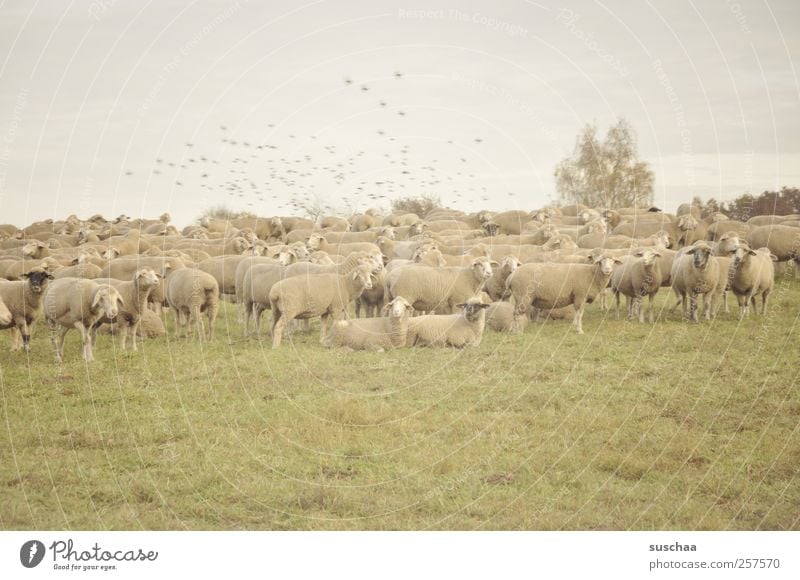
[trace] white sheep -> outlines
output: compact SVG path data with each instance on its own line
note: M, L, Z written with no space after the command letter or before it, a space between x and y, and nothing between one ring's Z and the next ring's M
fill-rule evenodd
M402 297L396 297L383 308L382 317L350 320L341 320L334 323L326 339L325 346L334 347L341 347L351 350L370 350L380 352L406 346L407 335L410 315L413 311L413 307Z
M409 266L392 271L387 278L387 286L389 297L403 296L419 311L433 311L437 309L452 312L456 304L465 302L483 289L484 284L492 277L492 266L498 264L484 257L472 259L471 265L464 267L433 268L426 266Z
M329 319L338 320L344 318L348 306L363 290L372 288L372 278L374 265L370 263L359 264L351 273L341 274L316 274L286 278L273 286L270 291L270 299L272 314L272 326L273 348L278 348L281 343L282 335L287 323L295 319L305 319L321 317L321 342L325 341Z
M469 298L465 303L456 304L456 307L462 309L462 313L438 315L425 315L414 318L409 321L406 344L410 347L417 346L451 347L460 348L469 346L476 347L480 345L485 327L485 311L491 305L484 303L481 298Z
M41 313L44 293L53 275L41 268L34 268L22 275L23 281L0 281L0 301L10 313L11 317L7 322L0 321L0 330L11 329L12 334L11 345L11 351L23 348L26 352L30 350L30 327Z
M628 310L628 320L632 319L635 312L639 312L639 322L644 323L644 315L643 300L645 296L649 296L648 311L650 324L654 323L653 305L655 297L661 286L662 277L659 259L661 255L658 251L649 249L640 249L633 254L622 259L622 264L616 267L611 279L611 287L615 294L616 302L616 318L619 319L620 303L620 295L626 295Z
M206 311L208 322L208 340L214 340L214 325L219 306L219 285L213 276L205 272L192 268L183 268L165 273L165 297L175 316L175 336L179 337L179 328L183 326L187 337L191 336L193 327L197 326L198 336L202 343L205 336L201 314Z
M743 244L734 252L730 268L730 288L738 300L740 311L740 320L749 314L749 307L751 302L757 314L756 298L760 295L762 299L762 306L761 315L766 316L769 296L774 286L774 269L773 262L777 261L777 257L771 253L769 248L761 248L754 251L747 244Z
M486 312L486 326L491 329L498 332L523 332L528 323L528 317L515 317L515 306L509 302L492 302Z
M621 263L619 259L602 254L588 257L589 264L549 263L522 264L508 279L506 283L516 305L516 316L521 317L526 316L530 307L547 310L565 307L571 304L575 309L573 323L578 333L583 335L582 320L585 304L590 303L606 288L613 271L613 263Z
M688 302L691 320L697 323L697 302L698 296L703 296L704 319L710 320L713 312L716 289L719 283L719 264L710 245L703 241L699 241L692 246L680 251L673 262L671 274L672 287L678 299L677 305L684 304L684 313Z
M493 301L499 301L505 298L507 290L505 284L507 279L521 264L520 260L515 256L506 256L501 262L499 267L493 269L493 274L486 283L486 291Z
M144 313L147 309L147 304L149 296L154 289L160 285L160 278L152 268L142 268L137 270L131 280L123 281L112 278L100 279L95 279L95 283L111 285L119 292L124 305L120 310L114 322L117 330L121 336L121 348L125 350L128 336L130 333L132 342L132 350L138 351L136 341L140 324ZM96 339L97 328L104 323L113 323L110 319L101 318L94 324L92 336L93 345Z
M56 361L60 363L63 358L63 348L66 335L73 327L80 332L83 345L83 358L88 362L93 361L91 330L94 324L103 316L112 321L119 311L120 306L124 306L122 298L113 286L97 284L94 280L75 278L62 278L51 283L45 293L44 302L45 317L50 331L51 342L54 348ZM60 334L56 340L56 331L61 327Z

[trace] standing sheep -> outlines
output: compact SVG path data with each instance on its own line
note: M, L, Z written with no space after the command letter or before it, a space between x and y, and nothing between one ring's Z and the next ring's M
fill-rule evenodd
M703 306L705 319L710 321L714 305L715 292L719 281L719 264L716 258L712 255L713 251L709 245L703 241L699 241L693 246L678 253L673 263L671 275L673 289L679 299L678 304L684 304L684 312L689 297L690 318L692 322L697 322L697 297L703 295Z
M479 292L492 275L492 265L498 265L483 256L472 260L471 265L463 268L456 267L436 268L425 266L409 266L392 271L387 278L387 288L390 297L404 296L418 311L433 311L439 308L451 313L456 304L465 302Z
M370 350L380 352L397 348L403 348L406 344L410 314L413 312L413 307L402 297L396 297L383 308L383 317L351 320L341 320L334 323L326 339L326 346L333 347L342 347L352 350Z
M506 256L503 260L498 268L493 269L493 273L487 282L485 290L493 301L498 301L503 300L506 296L506 280L521 264L519 259L515 256Z
M530 307L548 310L565 307L571 304L575 309L573 323L578 333L583 335L582 318L586 303L591 303L607 286L613 271L614 263L622 263L618 259L602 254L588 257L590 264L544 263L523 264L508 279L506 283L516 305L516 317L526 316Z
M55 353L56 362L60 363L63 358L63 348L66 334L73 328L77 329L81 334L83 346L83 359L88 362L93 361L91 330L94 324L102 317L112 320L116 317L120 306L124 306L123 301L117 290L111 286L98 284L93 280L74 278L64 278L51 282L44 298L44 309L52 343ZM61 327L60 335L56 340L56 330Z
M101 279L95 279L96 283L110 285L118 291L124 305L120 310L114 322L117 330L121 335L121 349L126 350L127 335L131 335L133 352L137 350L136 340L143 314L147 309L148 296L160 284L160 280L155 271L150 268L140 268L130 281L121 281L113 278ZM100 318L93 327L92 339L93 345L96 339L97 328L104 323L112 324L111 320Z
M165 280L165 295L167 302L175 314L175 336L179 337L179 327L184 326L186 337L191 336L193 327L197 326L198 336L202 343L205 336L201 313L206 312L209 327L208 340L214 340L214 325L219 306L219 286L215 278L208 273L192 268L183 268L167 272Z
M0 321L0 330L11 329L12 334L11 345L12 352L23 348L27 353L30 349L30 327L41 313L43 297L49 281L53 279L53 275L41 268L34 268L22 275L23 281L0 281L0 300L11 315L11 319L7 322Z
M284 279L273 286L270 291L270 299L272 314L272 327L273 349L280 347L284 327L292 320L321 317L321 343L325 341L329 319L338 320L344 318L348 306L363 290L372 288L372 274L374 265L370 263L361 263L348 274L323 274L293 277Z
M766 316L769 296L774 286L774 270L773 261L777 261L777 257L769 252L769 248L761 248L754 251L744 243L735 251L731 264L730 286L739 303L741 319L749 315L749 307L751 302L757 315L756 297L760 295L762 299L762 316Z
M644 322L643 298L649 296L648 311L648 316L650 324L654 323L653 305L655 297L661 286L662 277L659 259L661 255L658 251L650 249L642 249L623 259L622 264L615 269L611 279L611 286L616 296L616 318L619 319L620 301L620 293L627 297L628 313L628 320L632 319L638 309L640 323Z

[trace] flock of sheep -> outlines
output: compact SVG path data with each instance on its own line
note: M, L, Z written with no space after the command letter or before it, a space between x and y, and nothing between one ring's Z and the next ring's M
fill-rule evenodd
M44 316L57 361L62 361L65 336L71 328L81 333L84 359L91 362L97 333L114 333L135 351L140 340L165 334L164 306L173 312L176 333L211 341L222 295L238 304L245 335L253 328L260 335L263 310L270 310L273 349L302 321L321 318L320 340L326 346L380 351L420 345L462 347L479 345L485 328L503 332L522 332L531 319L572 317L577 332L581 334L584 308L597 299L604 309L613 293L619 318L620 296L626 296L628 317L654 323L653 300L661 288L672 289L684 314L696 323L700 296L705 319L713 317L732 291L744 318L760 296L764 315L775 280L775 261L783 268L800 263L800 216L759 216L742 223L717 214L701 218L699 208L683 203L674 215L652 208L592 209L579 204L542 210L468 213L439 208L424 216L402 212L384 216L374 210L346 218L324 217L317 221L296 217L209 219L178 232L167 213L152 221L121 216L112 222L98 215L82 221L73 215L62 221L37 222L22 229L0 224L0 329L11 329L12 350L30 349L31 325Z

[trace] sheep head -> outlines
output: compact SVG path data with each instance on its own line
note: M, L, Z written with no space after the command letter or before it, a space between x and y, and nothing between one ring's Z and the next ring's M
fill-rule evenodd
M470 322L474 322L480 319L484 314L485 309L489 308L490 304L484 303L481 298L471 298L465 303L455 305L459 308L463 309L466 320Z
M155 271L151 268L142 268L136 271L135 278L138 284L145 287L154 287L159 285L160 281L158 276Z
M112 260L119 256L121 253L119 249L113 247L109 247L102 255L102 257L107 260Z
M679 218L678 223L678 228L685 232L696 229L699 224L698 220L690 214L685 214Z
M21 275L23 279L27 281L31 291L37 294L43 292L48 282L54 278L54 276L42 268L35 268Z
M485 281L492 277L493 273L492 268L492 262L486 257L478 257L472 261L471 267L476 278L482 281ZM494 262L495 266L496 262Z
M603 254L595 254L588 257L589 261L596 265L600 272L604 276L611 276L614 269L614 264L622 264L622 260Z
M502 264L502 268L506 271L510 273L514 272L518 269L521 264L520 260L515 256L511 255L504 258Z
M395 229L390 226L383 226L378 229L378 236L382 236L390 240L395 240L396 236Z
M643 249L639 250L633 254L636 257L642 258L643 265L647 268L652 266L661 255L658 251L651 249Z
M383 316L388 316L391 318L401 318L413 312L413 307L406 299L401 296L397 296L391 301L385 305L382 311Z
M740 239L737 233L733 232L727 232L720 237L718 241L717 250L718 254L724 256L728 256L734 253L740 244Z
M686 255L691 255L693 259L693 265L696 269L703 270L706 268L712 255L712 248L704 242L699 242L686 251Z
M306 240L306 246L308 250L312 252L320 250L325 239L321 234L317 233L312 233Z
M493 221L485 221L482 225L484 231L486 232L487 236L492 237L498 235L500 231L500 225Z
M356 282L356 285L366 290L372 289L373 285L373 267L369 264L360 264L352 271L351 276L352 280Z
M243 254L250 249L251 245L249 241L248 241L243 237L238 237L233 240L233 248L235 254Z
M109 319L113 319L117 316L120 307L125 305L123 300L118 291L111 286L106 285L100 287L95 293L91 306L93 310L98 310Z
M308 247L302 242L295 242L289 245L289 250L291 250L294 254L298 260L304 260L309 258L310 252Z

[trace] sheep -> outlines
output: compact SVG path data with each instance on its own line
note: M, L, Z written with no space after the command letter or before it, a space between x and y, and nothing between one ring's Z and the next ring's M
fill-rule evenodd
M762 299L762 316L766 316L769 296L774 286L774 268L773 263L778 258L767 248L760 248L754 252L747 244L743 244L734 252L730 268L730 288L737 298L740 309L740 320L749 315L749 308L751 301L756 314L759 314L755 299L760 295Z
M219 306L219 286L215 278L206 272L191 268L184 268L165 272L165 297L175 316L175 337L179 337L179 330L183 323L187 337L191 336L191 328L196 325L200 342L204 340L205 336L201 314L204 310L207 316L209 329L207 338L211 342L214 338L214 325Z
M154 270L150 268L142 268L137 270L130 281L121 281L113 278L95 279L96 283L113 286L119 293L124 305L118 313L115 324L122 337L121 344L122 350L126 349L127 335L131 335L133 352L137 350L136 338L143 314L147 309L147 302L150 294L160 283L160 279ZM96 339L97 328L104 323L111 323L112 321L102 318L93 325L92 338L93 345Z
M637 309L639 313L639 322L644 323L644 315L643 300L645 296L649 296L648 312L650 324L654 323L653 305L655 297L661 286L662 277L659 259L661 255L658 251L650 249L641 249L622 260L622 264L616 268L611 278L611 286L616 298L616 319L619 319L620 301L620 294L624 294L627 298L628 308L628 320L632 319Z
M679 216L677 224L681 234L677 241L678 247L693 245L696 241L705 239L707 235L707 224L691 214L687 214ZM696 206L692 206L694 209Z
M99 278L102 268L92 263L80 263L75 265L58 268L53 273L55 279L70 277L90 279Z
M0 295L0 326L7 325L11 324L13 320L13 315L3 301Z
M715 292L719 282L719 264L716 257L712 255L712 248L705 241L699 241L692 246L679 252L673 263L671 272L672 288L678 298L673 310L680 304L684 304L684 312L686 305L686 298L689 297L690 318L692 322L697 322L697 302L698 296L703 295L704 318L710 321L714 305Z
M329 317L335 321L343 318L350 302L358 296L363 290L372 288L372 279L373 265L365 263L357 266L352 272L345 274L323 274L286 278L273 286L270 291L270 299L272 314L272 325L273 349L280 347L283 330L288 322L296 318L305 319L321 316L321 343L325 341Z
M423 315L409 320L406 343L407 347L420 346L447 347L463 348L468 346L475 347L480 345L485 327L486 310L491 305L483 302L480 298L472 297L465 302L457 304L457 308L462 309L462 313L439 315Z
M22 281L0 281L0 300L11 315L11 319L6 322L0 324L0 330L11 329L11 350L15 351L23 347L26 352L30 352L30 332L29 328L41 314L43 297L50 280L53 280L53 275L41 268L34 268L22 275Z
M549 263L523 264L507 279L506 284L515 302L517 317L525 316L530 307L548 310L573 305L575 309L573 323L578 334L583 334L582 320L585 304L592 302L607 287L615 263L622 263L619 259L602 254L587 257L589 264L555 264Z
M50 340L55 352L56 363L61 363L63 359L63 347L66 334L73 328L77 329L81 334L83 346L83 359L89 363L94 359L92 349L91 330L94 324L102 317L112 320L117 316L120 306L124 306L123 300L118 291L110 285L101 285L92 280L76 278L64 278L51 282L44 296L44 306L45 316L50 333ZM56 334L59 326L62 327L57 341Z
M514 256L508 256L504 258L499 267L494 269L491 277L486 283L485 288L492 301L498 301L503 299L506 294L506 280L521 264L518 258Z
M142 313L138 334L140 339L162 337L166 335L166 329L161 319L156 313L151 310L146 309ZM127 328L127 324L123 322L121 326L113 322L112 324L102 324L98 329L96 333L116 335L122 331L122 327Z
M350 230L351 226L349 222L346 218L331 216L326 216L321 218L320 223L320 227L329 231L345 232Z
M324 237L329 244L368 242L372 243L381 236L391 239L395 239L395 233L394 228L387 226L383 226L370 230L359 232L325 232Z
M407 335L410 315L413 311L412 305L402 297L398 296L382 309L382 317L359 320L341 320L334 323L326 339L325 345L329 347L342 347L349 350L367 350L382 352L406 346Z
M137 270L144 267L152 268L157 273L163 274L165 269L171 271L186 268L186 264L182 259L171 257L152 257L135 256L131 257L122 257L109 262L100 273L99 278L113 278L125 281L131 280ZM165 300L165 283L163 279L158 287L153 290L148 298L148 302L153 308L156 313L160 315Z
M413 259L415 252L424 247L436 248L437 244L428 240L422 241L415 241L399 242L382 236L375 239L375 244L380 249L381 253L389 259Z
M376 316L383 310L385 299L385 287L387 271L382 268L379 272L375 273L372 288L368 290L365 289L356 299L355 304L355 317L359 319L363 305L366 317L371 318Z
M469 266L461 267L432 268L425 266L410 266L392 271L387 278L387 286L389 299L403 295L417 310L430 311L441 309L448 313L452 312L456 304L464 302L481 290L492 275L492 266L498 265L483 256L472 260Z
M248 336L251 315L254 321L256 335L261 335L261 317L264 310L270 308L270 301L269 296L271 288L282 279L285 267L282 263L272 264L265 263L252 265L245 273L242 284L242 295L241 299L244 313L243 328L243 336Z
M54 272L57 268L63 265L52 257L49 256L42 259L16 259L0 268L0 271L5 279L11 281L19 281L23 279L23 274L35 268L41 268L49 272Z
M711 241L717 241L720 236L728 232L734 232L742 237L746 237L752 228L748 225L736 220L726 220L713 221L707 228L706 240Z
M515 306L509 302L492 302L486 312L486 326L491 329L498 332L523 332L528 323L528 317L515 317Z
M764 225L755 227L747 236L747 242L751 248L760 248L765 247L769 249L772 254L776 256L779 262L794 260L798 264L800 264L800 228L784 225Z
M325 251L329 254L333 254L348 255L354 252L363 251L367 252L379 249L376 244L369 242L335 243L328 243L324 236L318 233L314 233L309 236L306 245L311 252L320 251Z
M3 250L3 257L7 257L22 258L32 260L39 260L49 256L49 247L41 241L35 240L29 240L21 246L14 248Z

